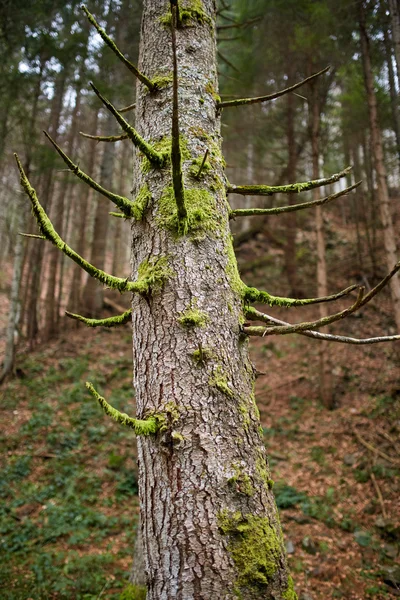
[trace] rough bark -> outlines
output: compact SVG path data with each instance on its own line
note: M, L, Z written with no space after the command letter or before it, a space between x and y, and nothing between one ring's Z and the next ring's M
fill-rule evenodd
M377 193L380 210L384 240L386 263L390 270L397 261L397 252L396 241L391 212L383 150L382 137L378 119L377 101L374 88L374 83L371 64L369 39L366 28L365 16L363 0L359 0L359 15L360 37L364 74L364 79L367 97L370 125L373 161L377 180ZM394 312L394 316L398 332L400 330L400 279L397 273L392 279L390 286Z
M146 162L137 152L135 162L136 193L147 183L152 199L143 221L132 224L132 274L136 279L139 266L145 261L163 257L168 260L169 277L164 286L147 297L133 296L134 375L138 418L154 411L166 417L166 429L155 436L139 436L138 441L139 482L142 530L146 565L148 600L205 599L234 600L240 592L247 600L295 598L288 581L286 562L279 520L273 496L253 391L254 377L246 342L241 334L242 304L236 280L236 262L232 254L223 168L220 152L220 120L216 113L217 81L215 31L215 4L213 0L196 3L202 10L177 32L177 52L179 76L180 128L189 153L183 163L185 194L189 216L196 202L192 190L199 190L198 208L210 206L210 214L183 237L168 229L168 211L173 211L173 200L164 214L162 197L170 195L171 178L170 169L142 169ZM171 73L172 66L170 25L162 22L167 10L165 0L144 0L139 69L150 77ZM151 94L139 83L137 91L136 128L147 141L158 142L171 136L171 85ZM192 159L202 159L209 147L211 169L199 182L189 174ZM197 325L190 324L191 311L199 318Z

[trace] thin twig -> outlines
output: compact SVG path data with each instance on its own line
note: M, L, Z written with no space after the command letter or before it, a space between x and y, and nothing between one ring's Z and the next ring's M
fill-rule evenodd
M400 460L394 459L368 442L361 436L353 425L352 430L358 441L366 448L375 454L379 456L385 460L397 466L400 466Z
M209 151L209 149L207 148L205 153L201 164L198 172L195 177L196 179L200 179L201 174L207 159Z
M370 473L370 477L375 489L381 508L382 512L382 516L386 519L387 517L387 513L385 508L384 501L381 491L375 476L373 472L371 470Z
M136 103L134 103L132 104L127 106L117 110L119 111L117 112L123 113L128 112L132 110L136 109Z
M283 95L291 92L325 73L331 68L329 66L324 69L285 89L278 92L272 94L259 97L249 98L219 102L217 105L218 109L237 106L253 104L257 103L270 101L275 99Z

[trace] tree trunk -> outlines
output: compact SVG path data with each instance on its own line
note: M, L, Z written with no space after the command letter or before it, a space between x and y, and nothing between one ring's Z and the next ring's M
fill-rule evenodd
M73 217L74 229L77 233L76 246L76 250L81 256L86 254L86 230L88 207L90 206L94 193L94 189L81 185L78 195L78 199ZM70 287L70 293L67 305L68 310L73 313L82 312L81 302L83 270L73 263L72 268L72 281ZM96 154L94 147L96 143L92 140L85 140L86 153L89 157L87 165L87 172L94 177L95 160ZM97 134L99 111L98 109L94 114L90 129L93 135ZM76 321L72 321L71 326L78 327L79 323Z
M90 262L100 269L104 269L106 256L107 242L107 234L108 230L110 205L108 201L102 197L98 198L90 259ZM82 309L84 314L94 318L99 317L103 306L104 290L93 278L89 277L85 286L82 297ZM99 183L105 188L112 189L112 181L114 168L115 154L115 144L111 143L106 143L104 149L101 163ZM115 129L115 121L111 113L108 113L105 127L106 131L105 135L111 135Z
M383 30L386 59L388 74L391 110L393 123L393 130L395 134L397 151L399 163L400 166L400 123L398 105L398 96L396 88L392 57L392 45L389 35L387 19L386 20L386 13L383 17Z
M285 260L285 267L289 285L289 296L297 297L301 297L303 293L300 287L299 280L297 273L296 246L297 220L296 212L292 212L285 215L286 229ZM297 152L295 139L294 124L295 113L294 108L294 98L292 94L288 94L286 99L287 101L287 137L288 159L287 174L288 172L288 181L296 181ZM295 204L296 200L295 195L289 195L289 204ZM289 86L294 83L291 76L288 81Z
M317 206L315 210L316 228L317 264L317 296L328 296L327 273L326 256L324 232L323 211L322 206ZM316 84L312 84L310 104L310 121L312 156L312 179L320 179L319 157L320 115L321 108ZM320 383L320 393L323 404L331 410L334 406L334 402L332 372L332 364L328 344L322 342L319 347L319 357L320 367L319 371ZM328 306L324 303L320 303L319 308L320 318L328 316ZM318 200L320 197L320 188L313 189L313 200Z
M57 281L57 275L63 256L56 247L51 247L49 251L49 261L47 283L47 290L45 302L45 336L48 340L58 332L58 303L56 291ZM53 223L56 231L63 237L64 211L66 202L70 202L69 193L71 186L71 173L66 173L59 183L58 188L58 194L55 202ZM66 146L66 152L68 156L73 157L77 131L77 121L80 108L81 92L79 83L76 90L76 96L75 105L72 112L71 125Z
M27 334L28 340L31 346L37 338L39 330L38 309L41 281L42 268L44 252L44 245L39 243L33 243L29 263L29 271L31 275L29 290L27 290L29 295L26 308L27 322ZM64 67L58 76L55 85L55 90L52 105L49 127L50 135L57 141L58 132L62 108L62 104L67 75ZM49 165L43 181L41 198L44 209L49 211L50 207L53 188L53 171Z
M377 192L381 215L381 219L383 230L384 242L387 266L390 271L397 262L397 251L396 242L390 206L385 167L381 132L378 121L377 102L374 87L370 55L369 40L366 29L365 17L363 0L359 0L359 15L360 37L364 74L364 79L367 97L370 124L372 147L373 160L377 179ZM391 280L390 286L393 304L395 320L398 332L400 330L400 279L397 273Z
M392 27L392 34L394 49L397 67L397 75L400 80L400 4L399 0L389 0L389 5Z
M12 372L14 365L16 346L18 334L18 328L21 312L21 294L20 296L25 247L24 238L17 233L24 232L27 220L28 212L26 206L26 201L23 194L18 200L17 213L17 222L14 257L13 273L11 285L10 304L10 309L7 329L5 355L0 378L0 383L8 375ZM44 63L42 60L34 91L34 99L28 129L29 138L33 139L37 116L43 72ZM31 146L27 148L26 165L26 171L29 177L32 159L33 147Z
M215 25L215 1L202 0L190 23L177 31L177 50L179 77L180 131L189 153L183 164L186 202L190 216L194 210L202 212L202 220L193 222L186 235L181 237L174 227L170 169L146 168L146 160L136 151L135 167L136 193L147 184L153 197L143 221L132 223L133 278L137 277L139 267L160 258L167 263L169 276L163 288L151 296L133 295L134 374L138 418L152 411L166 415L166 429L155 436L138 436L139 483L142 529L149 600L232 600L240 596L249 600L296 598L288 578L280 523L273 495L253 390L254 376L246 341L241 334L242 307L228 221L228 207L224 189L225 181L220 151L220 120L216 113L215 98L218 88L216 62ZM139 69L150 77L170 73L172 67L171 36L165 0L144 0ZM139 83L137 94L136 127L144 139L158 142L171 137L171 85L151 94ZM192 159L202 159L208 147L212 169L198 182L189 172Z

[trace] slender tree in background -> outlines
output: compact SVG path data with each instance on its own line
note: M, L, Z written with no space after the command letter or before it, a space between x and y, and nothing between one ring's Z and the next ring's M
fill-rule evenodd
M100 29L101 36L138 79L135 129L103 94L93 85L96 95L134 144L134 201L102 187L72 164L73 173L111 200L132 224L132 279L109 275L77 254L56 232L18 160L22 184L29 198L43 238L50 241L95 279L112 288L132 293L132 310L111 319L88 319L79 315L69 315L91 326L122 324L132 318L137 418L117 412L88 382L87 387L109 416L133 429L138 437L139 488L148 600L235 598L239 596L253 600L293 600L297 598L288 572L282 535L254 395L255 373L248 354L248 337L298 333L315 338L359 344L398 340L400 336L362 339L318 333L317 329L352 314L376 295L400 268L400 263L392 264L390 273L368 293L354 285L334 295L305 299L279 297L245 284L239 276L228 222L233 218L287 213L325 204L353 190L355 186L313 201L266 209L231 209L226 198L231 194L262 196L299 193L331 184L348 175L347 169L327 178L279 186L257 185L239 186L226 182L220 132L220 111L271 100L315 78L316 74L278 94L222 102L218 95L215 28L216 8L213 0L182 4L172 0L170 11L163 0L144 0L139 71ZM349 308L310 322L293 325L280 322L250 305L257 303L287 308L336 300L357 290L357 296ZM245 319L268 323L262 326L249 326ZM99 28L86 9L90 21Z
M373 159L377 180L377 192L383 230L386 259L387 266L393 264L397 253L396 238L394 230L389 197L381 131L379 126L377 104L371 62L369 38L366 27L365 11L364 0L359 0L359 20L361 49L364 73L364 79L367 97L370 125ZM400 331L400 278L396 275L391 282L391 291L397 330Z

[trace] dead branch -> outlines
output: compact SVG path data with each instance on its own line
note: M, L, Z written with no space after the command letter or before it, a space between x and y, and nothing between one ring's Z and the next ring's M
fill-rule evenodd
M259 97L238 99L239 100L234 100L219 102L216 107L219 109L236 106L246 105L270 101L291 92L295 90L314 79L327 72L330 68L329 66L324 69L285 89L278 92L272 94Z

